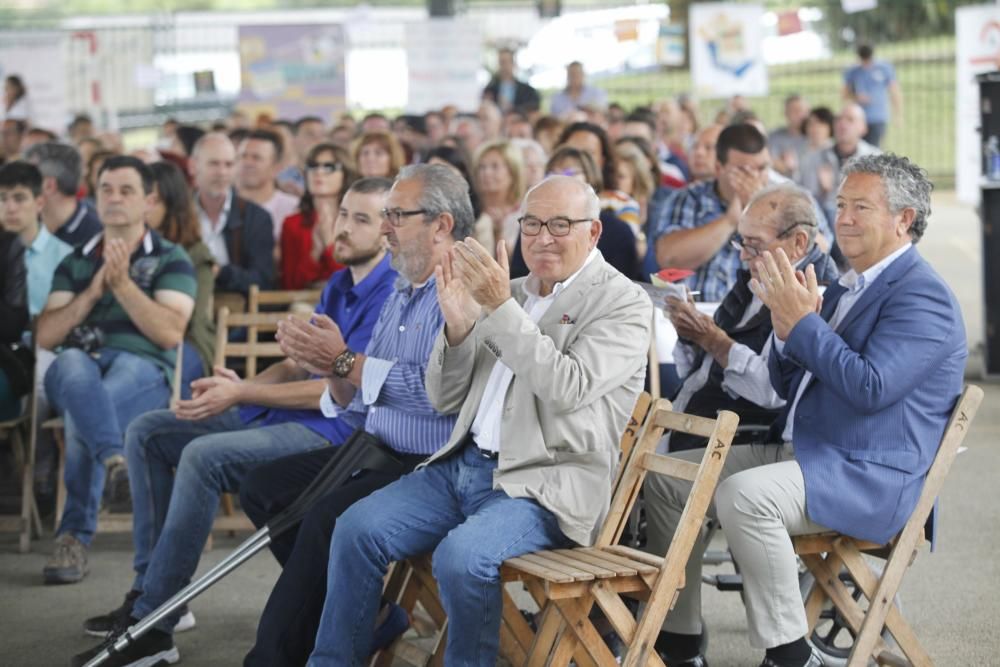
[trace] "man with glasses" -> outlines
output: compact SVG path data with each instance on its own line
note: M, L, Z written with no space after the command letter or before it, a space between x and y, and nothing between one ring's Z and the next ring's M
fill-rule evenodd
M440 165L416 165L402 169L385 202L380 224L400 278L381 312L368 347L347 346L334 329L320 320L313 325L288 321L278 331L283 350L297 363L329 377L322 405L326 414L335 415L344 410L368 410L363 429L393 450L407 472L446 443L456 416L436 411L423 387L433 343L444 322L438 305L435 271L457 240L471 235L474 223L467 183L455 169ZM305 664L313 647L323 608L330 536L339 517L352 503L397 479L402 473L365 469L315 504L296 530L282 534L270 546L283 568L261 616L255 644L243 664L271 667ZM266 463L250 473L241 490L242 507L259 527L294 501L334 454L331 447ZM363 653L386 646L409 626L405 611L386 602L381 609L379 633Z
M309 665L356 665L364 663L377 621L379 592L389 563L432 551L434 571L449 624L444 664L492 666L497 660L502 597L499 569L504 560L537 550L592 542L610 503L611 481L618 463L618 441L644 381L652 312L645 293L602 259L596 246L601 230L598 198L588 185L570 177L552 176L527 193L520 221L521 241L530 276L509 282L504 244L498 244L497 260L473 239L458 243L436 272L436 287L445 325L437 337L428 365L426 387L434 407L445 412L461 411L448 442L419 469L355 504L340 517L331 544L325 608Z
M242 380L232 371L218 366L213 376L192 382L193 398L179 401L172 409L150 411L131 422L124 440L133 504L134 579L121 607L83 622L84 633L100 637L119 631L153 611L190 581L213 524L221 493L238 491L247 473L261 463L296 453L318 450L331 452L365 421L363 410L345 410L332 419L322 414L319 403L333 360L318 363L320 369L306 368L287 358L248 380ZM397 277L384 247L379 216L390 181L374 178L359 181L345 194L335 226L334 256L347 267L330 278L313 316L342 339L344 345L362 349L371 338L382 305L390 295ZM178 654L171 634L194 627L194 616L184 608L141 637L111 664L153 664L156 656L175 662ZM76 657L81 664L93 650Z
M691 269L696 273L684 281L692 291L700 291L704 302L720 302L734 284L741 265L739 254L729 243L738 226L743 208L755 194L768 185L788 180L772 170L766 137L750 124L737 124L725 128L719 133L715 151L715 178L697 182L675 193L664 202L659 219L654 221L653 236L657 262L661 268ZM828 248L830 236L828 221L821 218L817 240L822 248Z
M953 293L914 248L927 227L932 186L925 172L907 159L888 154L859 157L847 163L837 197L836 239L851 269L821 295L817 272L810 266L798 271L783 247L763 248L749 290L769 308L773 334L768 362L773 388L787 403L772 428L769 444L733 448L725 463L710 513L717 517L741 572L751 646L767 651L760 667L818 667L823 664L804 637L809 629L799 587L799 571L790 536L833 531L881 544L890 542L911 515L953 406L961 391L967 353L962 315ZM656 647L667 653L667 664L694 667L706 664L698 649L701 631L700 585L685 587L667 621ZM664 550L680 516L691 485L653 476L645 484L651 548ZM699 582L704 543L695 543L686 573L687 582ZM690 461L704 450L679 453Z
M675 410L713 418L721 410L731 410L740 415L742 425L770 426L784 402L771 387L767 365L771 328L770 312L749 290L749 280L757 277L762 251L782 248L798 270L813 265L821 283L825 285L837 279L838 273L834 261L815 244L818 222L809 193L793 184L787 183L765 188L754 196L741 216L737 235L730 242L746 268L739 270L736 282L712 317L700 312L692 302L667 297L666 312L679 337L673 356L683 383L672 400ZM677 451L703 446L705 439L685 434L667 434L662 449ZM753 442L755 433L741 428L734 443Z

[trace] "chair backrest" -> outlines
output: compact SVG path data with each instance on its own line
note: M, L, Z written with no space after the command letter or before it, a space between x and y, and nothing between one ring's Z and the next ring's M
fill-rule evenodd
M966 385L953 410L932 463L925 478L924 484L916 506L900 535L900 540L907 531L923 531L945 479L983 399L984 392L980 387L973 385Z
M269 307L266 312L271 313L279 312L285 314L293 312L298 316L312 313L322 294L322 289L285 291L275 290L260 290L257 285L251 285L248 296L247 305L247 314L252 315L260 313L262 306ZM260 325L250 323L247 327L246 338L248 344L256 344L259 340L259 334L274 331L268 324ZM256 358L247 358L247 376L251 377L256 374ZM298 310L292 307L296 304L308 304L309 308L305 310Z
M305 303L315 307L322 295L322 289L290 290L260 290L257 285L251 285L248 296L247 305L247 313L259 313L262 306L277 306L284 310L296 303Z
M284 358L285 354L281 350L279 343L271 341L263 342L248 339L247 342L229 342L230 329L246 327L248 331L252 328L257 331L276 331L279 322L291 315L303 319L308 319L309 313L230 313L229 308L223 307L218 313L216 336L216 347L215 366L225 366L228 358L243 358L245 362L245 376L248 380L256 375L257 363L258 358Z
M706 511L738 424L738 416L728 411L721 411L716 419L712 419L672 412L670 400L658 399L652 405L637 444L632 448L627 462L623 458L622 469L609 512L597 541L598 546L616 544L620 539L630 511L649 471L693 481L695 485L681 518L682 526L686 514L702 505L701 516ZM701 464L684 461L655 453L656 448L666 430L695 434L708 438L709 445Z

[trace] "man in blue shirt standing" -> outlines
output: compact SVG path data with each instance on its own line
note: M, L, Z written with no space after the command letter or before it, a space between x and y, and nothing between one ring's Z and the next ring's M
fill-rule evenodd
M238 490L246 473L256 465L282 456L342 443L364 420L364 414L348 411L328 420L319 409L326 383L289 359L244 382L229 369L217 367L214 376L192 382L193 399L180 401L170 410L156 410L133 421L126 435L126 453L133 500L133 531L136 579L121 608L83 623L86 633L102 637L153 611L189 582L212 526L221 493ZM345 195L335 227L335 258L349 268L331 276L316 309L317 317L328 317L337 323L347 344L361 350L367 345L381 309L396 278L380 230L380 213L390 181L373 178L357 181ZM172 640L172 630L194 627L193 615L183 610L147 633L122 655L115 655L110 664L130 664L145 657L176 662L178 654ZM97 651L88 651L75 658L84 664Z
M893 66L887 62L873 59L874 51L870 45L865 44L858 46L857 53L861 63L846 70L844 74L844 86L843 95L845 99L857 102L864 110L869 132L863 137L865 141L874 146L879 147L884 136L893 111L899 119L902 114L902 93Z

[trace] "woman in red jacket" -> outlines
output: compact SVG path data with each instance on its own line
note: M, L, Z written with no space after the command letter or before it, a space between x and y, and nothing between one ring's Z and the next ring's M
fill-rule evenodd
M309 152L306 162L306 187L301 199L299 210L284 220L281 235L281 286L287 290L298 290L323 285L332 273L343 267L333 259L334 228L342 195L358 177L353 160L345 149L329 143L320 143Z

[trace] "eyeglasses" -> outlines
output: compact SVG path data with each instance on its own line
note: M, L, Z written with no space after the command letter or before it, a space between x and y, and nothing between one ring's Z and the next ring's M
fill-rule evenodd
M391 226L396 227L402 226L403 222L403 218L422 214L427 215L428 209L403 210L399 208L388 209L384 207L381 211L381 216L388 221Z
M343 166L340 162L309 162L305 165L308 171L320 171L327 174L333 173L342 170Z
M772 241L762 243L745 241L737 234L730 242L731 247L740 252L746 251L749 257L753 258L757 257L766 250L768 246L776 241L789 236L798 226L815 227L815 225L805 222L800 222L792 225L777 235Z
M585 222L592 222L592 218L570 219L564 216L557 216L544 221L535 216L530 215L526 215L519 218L518 222L521 232L526 236L536 236L540 234L542 227L546 227L550 235L554 237L566 236L570 232L572 225Z

